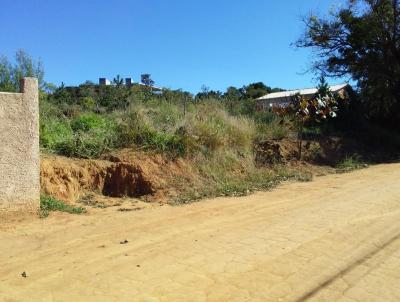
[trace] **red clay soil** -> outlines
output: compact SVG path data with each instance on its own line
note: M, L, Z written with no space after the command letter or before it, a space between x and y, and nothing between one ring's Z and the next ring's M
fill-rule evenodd
M126 197L140 197L145 196L146 200L151 201L165 202L175 198L187 188L203 188L207 180L202 177L191 160L182 158L172 159L162 155L142 152L131 149L124 149L105 155L99 160L74 159L58 156L43 155L41 161L41 189L43 193L72 204L89 194L103 198L104 196L121 198ZM306 162L315 162L319 160L327 162L327 158L334 158L341 153L337 151L340 144L334 140L324 142L323 147L321 142L309 141L304 142L303 153L304 162L297 163L297 140L285 140L268 141L260 144L255 148L256 162L262 166L269 166L275 164L288 164L293 167Z
M72 204L88 194L95 193L111 197L138 197L146 195L151 201L167 201L167 195L173 196L178 194L170 187L170 183L176 179L191 181L195 178L190 163L182 159L172 160L167 159L157 154L151 154L139 152L129 149L125 149L110 154L99 160L74 159L58 156L44 155L41 160L41 189L43 193Z

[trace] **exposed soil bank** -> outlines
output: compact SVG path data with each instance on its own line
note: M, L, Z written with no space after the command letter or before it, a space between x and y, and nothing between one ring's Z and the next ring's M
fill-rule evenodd
M110 154L101 160L96 160L74 159L57 156L46 155L42 157L41 164L41 184L42 192L67 202L75 202L88 194L93 193L111 197L140 197L145 195L153 200L162 201L166 200L163 194L174 193L166 190L171 179L179 177L193 178L190 167L190 163L184 160L168 160L159 155L155 155L147 154L127 149Z
M373 160L384 158L385 154L378 150L374 153L369 147L354 140L342 139L335 137L326 137L320 140L304 140L302 150L302 161L298 163L298 141L288 139L263 142L254 147L254 162L251 156L240 158L236 163L232 164L228 161L220 168L227 170L219 171L208 167L206 173L201 173L198 166L199 162L191 159L183 158L172 159L166 156L127 149L116 151L104 156L101 160L74 159L57 156L43 155L41 163L41 182L42 192L67 202L72 203L76 202L88 195L115 197L142 197L149 201L166 202L177 199L187 194L189 200L209 196L219 196L217 188L219 180L229 177L237 180L249 172L248 165L264 168L269 171L275 169L279 165L293 168L301 173L305 170L323 170L330 166L335 166L349 156L355 155L358 157ZM223 154L218 160L223 161L229 158L229 154ZM197 193L209 189L211 194ZM250 170L250 174L259 172ZM251 179L247 184L251 186ZM227 191L231 190L228 184Z
M41 163L41 182L42 192L67 202L74 203L89 194L101 195L112 197L144 197L148 200L166 202L183 193L189 189L197 187L200 191L205 188L214 186L210 182L210 176L201 174L194 161L189 159L173 159L157 154L151 154L129 149L125 149L113 152L105 156L100 160L71 159L58 156L43 156ZM289 140L281 140L277 141L269 141L258 145L254 150L256 164L261 167L273 168L276 164L285 165L297 160L297 142ZM340 150L340 143L332 138L329 142L325 141L325 145L314 141L305 141L303 149L303 162L318 163L335 163L343 156ZM246 163L242 163L242 167L232 167L233 171L226 172L239 177L245 168ZM222 172L221 177L225 177Z
M209 302L238 301L264 302L271 301L400 301L400 257L400 164L375 166L350 173L320 177L309 183L287 183L270 192L263 192L240 198L218 198L181 207L151 205L151 209L139 211L121 212L113 208L94 210L93 215L80 216L56 213L47 219L19 223L0 233L0 301L7 301L122 301L205 301ZM20 275L26 271L26 279Z

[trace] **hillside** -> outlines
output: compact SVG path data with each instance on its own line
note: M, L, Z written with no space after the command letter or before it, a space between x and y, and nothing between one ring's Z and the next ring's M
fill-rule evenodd
M253 100L244 98L235 101L227 96L217 99L213 95L193 97L182 91L171 91L153 92L146 87L84 86L72 90L61 87L51 94L42 94L40 102L41 117L40 124L40 140L42 153L41 184L43 193L68 203L102 207L117 202L106 198L140 198L144 200L177 203L187 202L211 196L244 195L254 191L269 189L281 181L288 179L311 180L313 174L331 172L338 168L349 169L360 167L366 162L376 162L392 156L386 138L378 131L366 140L362 135L357 137L343 130L352 115L351 106L342 106L338 119L306 124L302 134L302 153L299 161L299 134L296 121L287 116L281 116L271 111L258 111ZM396 140L391 140L392 145L396 147Z

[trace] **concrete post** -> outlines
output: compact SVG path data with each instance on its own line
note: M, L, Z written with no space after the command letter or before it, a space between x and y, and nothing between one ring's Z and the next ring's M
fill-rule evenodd
M12 211L16 210L29 211L35 211L39 208L40 198L40 166L39 143L39 115L38 82L36 78L23 78L20 83L21 93L0 93L0 211Z

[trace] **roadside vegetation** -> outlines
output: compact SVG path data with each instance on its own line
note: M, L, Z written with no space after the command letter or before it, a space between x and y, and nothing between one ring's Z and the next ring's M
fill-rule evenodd
M90 159L100 158L111 151L124 148L132 148L140 152L159 153L170 160L185 158L193 164L194 174L201 178L201 186L188 186L186 181L178 178L170 182L182 193L173 201L180 203L212 196L247 194L257 189L268 189L284 178L300 177L295 170L276 173L257 165L254 152L255 145L259 141L270 139L284 139L291 133L288 125L280 123L282 119L271 112L260 113L255 110L254 100L248 99L238 100L234 107L226 100L209 96L191 96L184 92L174 91L151 92L145 87L110 87L106 89L111 94L102 98L96 92L92 96L94 105L91 109L81 103L88 100L88 95L79 96L68 103L63 103L68 88L60 88L51 94L46 94L41 100L40 142L42 151L70 157ZM123 91L128 101L116 106L117 101L106 102L105 99L112 100L114 93L119 94L118 90ZM63 94L62 100L57 96Z
M215 195L241 195L256 189L268 189L281 179L294 178L309 180L309 176L282 164L282 159L273 149L261 150L268 159L261 162L256 160L262 145L280 148L265 142L291 139L299 142L297 154L291 154L291 159L303 159L301 147L317 142L303 158L308 161L328 164L342 171L363 167L365 162L397 158L400 145L399 110L400 106L399 79L400 62L399 9L397 2L388 0L368 1L359 0L339 9L326 18L312 16L305 20L306 28L304 35L296 43L298 47L312 48L317 54L314 64L316 74L322 74L318 94L310 100L294 97L288 110L262 111L257 110L255 98L283 89L269 87L262 83L254 83L238 88L229 86L225 92L214 91L205 86L195 95L185 91L155 88L150 74L142 74L142 83L126 87L119 75L114 78L112 86L100 86L88 81L76 87L56 86L44 82L44 71L42 62L34 60L23 51L18 51L14 63L3 56L0 61L0 90L18 91L20 77L33 75L39 79L40 89L40 145L42 152L83 159L97 159L114 150L128 148L151 153L159 153L171 160L185 158L193 162L196 173L209 180L203 189L188 189L179 198L183 201ZM347 102L340 102L344 97L331 94L323 76L352 78L357 84L347 97ZM342 139L349 144L342 144L331 152L324 147L331 137ZM44 199L44 209L58 205L52 200ZM356 4L361 4L365 8L361 13L357 11ZM183 181L176 179L176 187Z
M368 164L363 161L361 157L359 155L355 154L351 156L346 156L344 160L339 163L336 167L338 172L347 172L362 168L364 168L368 166Z
M283 180L293 179L308 181L312 179L311 172L298 165L286 165L287 161L301 159L301 150L283 157L272 149L263 150L266 141L278 142L287 140L304 142L317 141L330 136L343 136L348 129L341 129L353 116L349 105L338 105L340 97L331 94L322 77L319 92L329 95L329 107L313 106L325 96L316 96L315 102L293 98L292 111L282 112L257 110L255 98L280 89L273 89L261 83L256 83L240 88L229 87L224 93L209 90L204 87L196 96L180 90L154 89L150 86L136 84L130 87L121 84L118 75L111 86L100 86L87 82L77 87L53 86L41 82L40 105L40 146L43 153L86 159L101 159L114 150L127 148L151 154L161 154L168 160L186 159L193 166L192 177L199 178L188 185L187 179L173 178L168 183L180 193L172 201L176 203L183 203L211 196L239 196L248 194L256 190L270 189ZM71 207L48 197L42 197L41 216L46 216L51 209L80 214L84 209ZM353 154L357 151L351 149L333 162L324 160L323 164L337 166L339 172L364 166L356 164ZM322 152L319 145L315 145L302 160L315 163ZM22 52L33 74L40 69L40 65ZM329 110L325 115L330 116L337 112L338 118L321 118L320 111ZM258 161L260 151L264 156L264 161ZM304 114L305 109L313 115ZM29 68L13 67L17 70ZM302 116L300 129L298 120Z
M40 199L40 203L39 216L42 218L48 217L50 213L50 212L55 211L64 212L72 214L82 214L86 212L85 208L81 207L74 207L56 199L52 197L44 195L41 195Z

